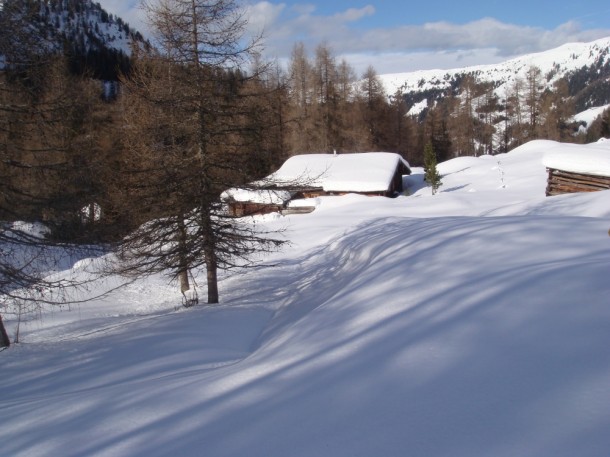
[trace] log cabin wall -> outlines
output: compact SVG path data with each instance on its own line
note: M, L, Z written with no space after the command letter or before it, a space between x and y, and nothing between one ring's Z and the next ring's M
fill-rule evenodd
M269 204L246 202L230 202L228 206L230 215L235 217L239 217L257 215L262 215L282 211L284 205L273 204Z
M610 189L610 177L590 175L571 172L555 169L547 168L548 174L546 193L547 196L558 195L568 193L600 191Z

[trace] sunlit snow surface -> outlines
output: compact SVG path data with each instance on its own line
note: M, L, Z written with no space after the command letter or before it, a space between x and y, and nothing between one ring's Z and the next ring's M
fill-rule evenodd
M550 147L543 159L543 164L547 167L577 173L610 177L610 140L603 139L596 143L585 145L575 145L557 144L557 147Z
M549 149L574 151L555 142L535 141L505 155L455 159L438 165L444 182L436 196L424 185L420 168L404 179L410 194L393 199L352 195L316 198L314 213L289 216L269 215L255 219L257 226L281 229L291 244L263 260L271 266L239 274L227 271L221 279L221 305L181 309L177 287L158 277L134 283L104 299L66 309L44 309L42 318L21 324L22 343L0 353L0 454L10 456L329 456L526 456L605 457L610 449L610 280L610 191L545 197L546 171L542 159ZM9 332L14 333L15 317L6 315ZM204 274L195 279L204 287Z

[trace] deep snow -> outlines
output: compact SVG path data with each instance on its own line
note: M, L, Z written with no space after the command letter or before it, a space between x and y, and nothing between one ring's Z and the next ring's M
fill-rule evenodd
M409 195L394 199L355 196L317 198L313 214L255 218L263 227L283 229L291 245L265 259L270 267L222 276L220 305L180 309L176 285L167 285L161 277L135 283L101 300L63 310L45 309L41 318L22 324L20 344L0 353L0 454L10 456L334 456L606 456L610 447L610 281L610 192L544 197L546 173L542 160L546 151L564 147L554 142L535 141L504 155L460 158L438 165L444 179L440 193L434 195L423 185L421 168L405 179ZM10 332L15 323L7 314Z

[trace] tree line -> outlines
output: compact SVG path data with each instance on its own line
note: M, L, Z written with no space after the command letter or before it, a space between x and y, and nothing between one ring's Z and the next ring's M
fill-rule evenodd
M579 102L570 87L574 79L569 75L558 80L549 88L545 83L553 77L552 72L544 76L538 67L531 66L523 77L517 77L501 91L497 90L498 84L479 80L476 73L466 74L461 77L454 88L450 89L443 97L438 97L431 108L425 110L419 121L424 125L428 124L432 139L436 138L437 152L442 160L464 155L494 154L507 152L524 143L536 139L546 139L564 142L582 143L595 141L601 137L610 137L608 126L610 115L608 110L586 129L584 123L575 121L573 117L577 112Z
M359 76L345 59L337 59L328 44L319 44L311 57L301 42L294 45L287 69L277 69L276 76L282 110L279 119L285 124L281 141L285 156L310 152L347 152L382 151L397 152L416 166L423 165L425 146L431 143L439 161L465 155L496 154L506 152L528 141L541 138L567 142L592 142L603 136L610 136L608 125L610 113L606 112L585 131L580 129L583 125L573 120L578 105L572 93L573 78L564 77L555 82L551 89L544 83L554 75L544 75L538 67L530 67L525 76L515 78L501 94L497 89L498 83L481 81L476 73L462 75L455 87L429 101L429 107L416 115L408 114L412 106L400 88L394 94L388 94L374 68L370 66Z

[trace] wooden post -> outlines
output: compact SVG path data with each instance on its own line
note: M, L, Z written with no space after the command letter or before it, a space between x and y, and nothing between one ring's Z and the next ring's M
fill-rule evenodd
M9 347L10 345L10 339L2 321L2 317L0 314L0 347Z

